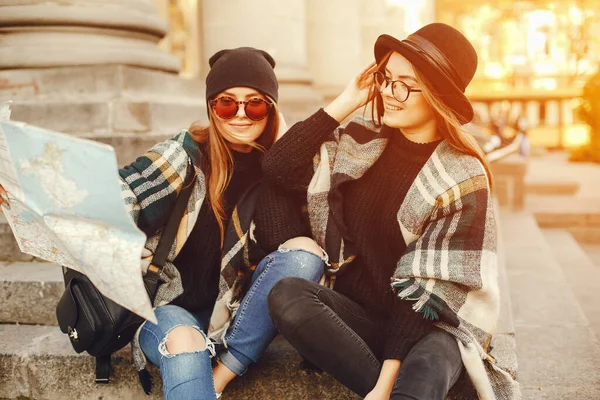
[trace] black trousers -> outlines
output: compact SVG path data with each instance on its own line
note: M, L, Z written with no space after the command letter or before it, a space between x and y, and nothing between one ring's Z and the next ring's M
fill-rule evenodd
M303 357L325 371L356 393L363 397L374 388L383 363L375 355L378 351L373 351L379 341L380 332L368 313L358 304L347 297L330 289L309 281L298 278L285 278L276 284L270 293L268 301L269 311L274 322L283 336L296 348ZM445 331L435 328L413 347L402 363L390 399L433 400L443 400L462 372L463 366L456 340Z

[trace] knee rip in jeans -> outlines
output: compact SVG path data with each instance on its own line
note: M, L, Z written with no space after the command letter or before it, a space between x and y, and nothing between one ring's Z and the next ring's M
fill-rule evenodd
M208 350L210 353L210 357L214 357L216 353L214 344L201 330L198 326L178 325L170 329L159 344L158 349L161 355L168 358L177 356L177 355L189 353L199 353ZM191 342L199 339L197 335L199 334L203 341L202 345L198 346L194 346L194 344L187 344L182 346L179 342L180 347L177 351L171 352L168 348L168 342L173 339L171 336L175 330L175 335L180 341L187 339Z
M310 238L306 237L296 237L288 240L279 246L278 250L280 253L284 253L292 251L304 251L314 255L318 257L323 260L325 264L329 265L329 259L328 255L323 248L320 247L315 241Z

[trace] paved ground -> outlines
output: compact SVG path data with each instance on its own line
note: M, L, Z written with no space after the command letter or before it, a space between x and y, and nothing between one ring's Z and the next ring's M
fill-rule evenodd
M588 244L582 244L581 246L588 256L594 263L595 266L599 269L600 269L600 245Z

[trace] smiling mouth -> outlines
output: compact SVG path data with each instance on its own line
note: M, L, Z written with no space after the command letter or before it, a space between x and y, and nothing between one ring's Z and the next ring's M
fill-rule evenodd
M384 104L385 110L394 111L399 111L404 109L404 108L396 106L395 106L388 104Z

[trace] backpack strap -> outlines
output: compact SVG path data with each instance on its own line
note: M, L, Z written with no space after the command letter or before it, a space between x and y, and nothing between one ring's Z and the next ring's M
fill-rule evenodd
M143 389L146 395L150 395L151 394L152 382L151 377L147 369L145 368L139 371L138 372L138 378Z
M186 179L178 196L174 207L160 237L153 259L144 278L144 283L149 296L153 303L157 290L159 277L162 272L179 227L182 218L186 210L191 193L194 187L194 180L196 176L192 165L188 164ZM138 372L138 379L146 395L151 395L152 382L149 372L144 368Z
M156 293L159 278L166 262L183 216L187 207L190 196L194 186L193 181L195 177L194 171L192 165L188 164L186 179L178 196L175 205L165 226L162 233L151 263L144 278L144 283L150 299L153 301Z
M95 357L96 359L96 375L95 382L98 384L108 384L109 380L111 365L111 355L106 355L104 356L99 356Z

